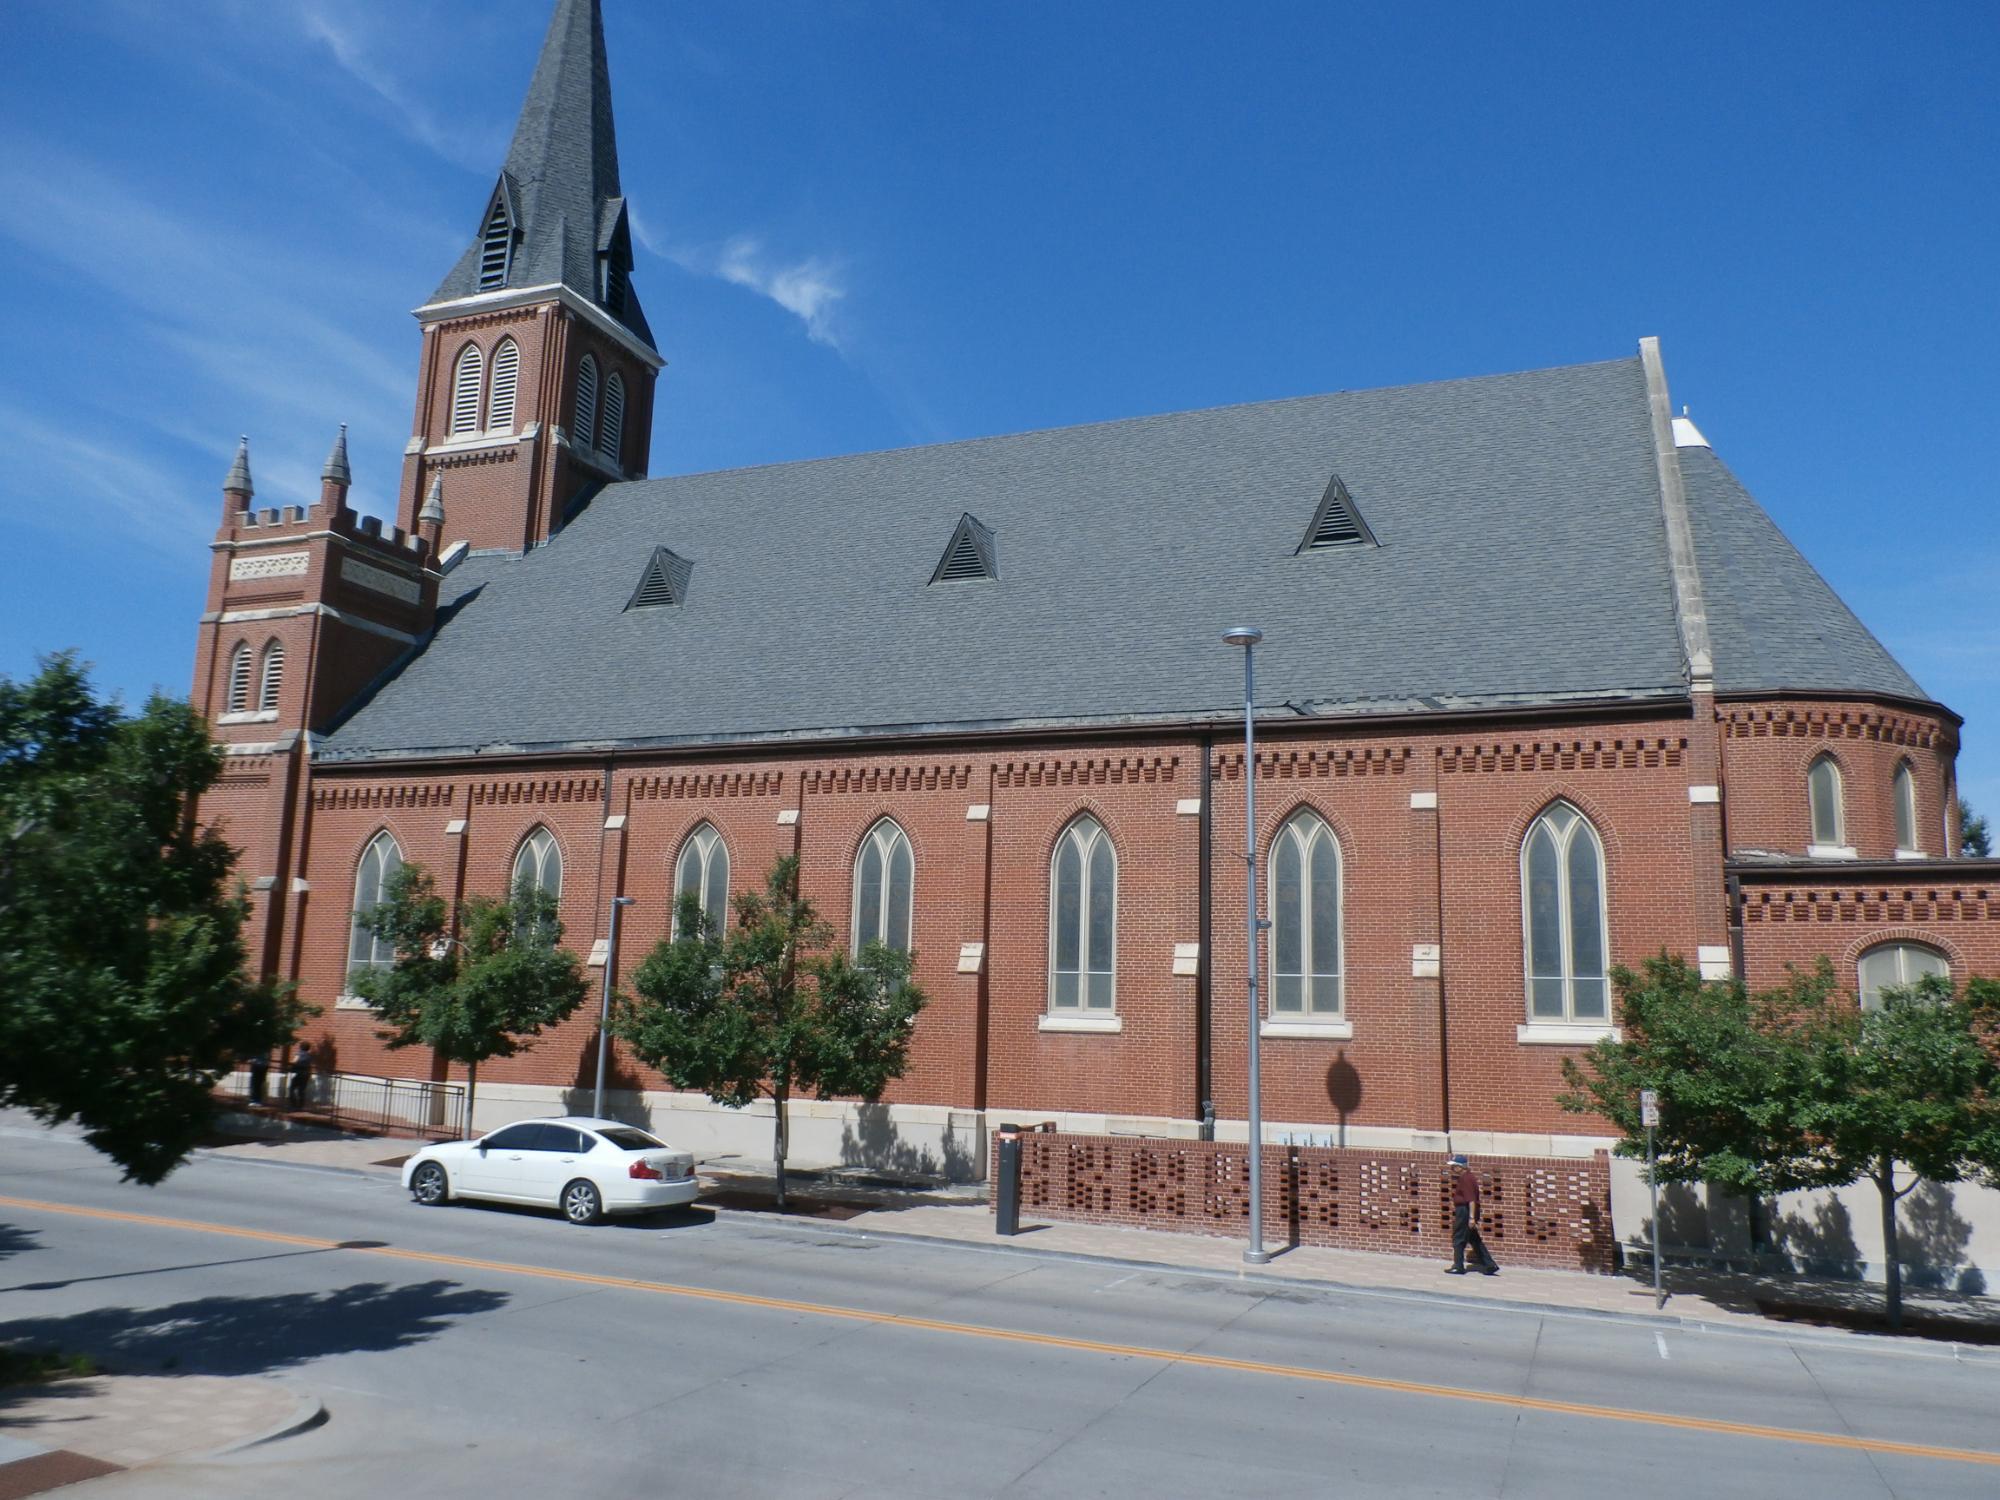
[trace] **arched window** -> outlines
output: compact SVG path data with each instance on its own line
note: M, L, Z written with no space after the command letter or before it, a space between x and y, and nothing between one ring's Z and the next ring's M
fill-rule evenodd
M285 662L285 649L280 641L273 639L264 647L258 699L258 707L265 712L278 710Z
M520 348L512 338L506 338L497 347L494 354L486 428L497 431L511 431L514 424L520 364Z
M1812 763L1808 775L1808 793L1812 845L1828 848L1844 847L1844 814L1842 804L1842 779L1839 767L1831 755L1823 755Z
M1895 820L1897 850L1904 852L1918 852L1922 846L1918 843L1916 797L1913 772L1909 761L1898 764L1894 777L1892 790Z
M519 891L525 883L530 889L545 892L553 898L560 898L562 883L562 862L559 849L551 833L544 827L537 827L524 839L514 862L509 891Z
M571 435L573 441L586 447L595 447L598 418L599 377L598 366L593 356L586 354L578 367Z
M1085 813L1072 822L1057 842L1051 865L1050 1001L1052 1009L1063 1011L1092 1010L1110 1011L1114 1003L1115 963L1116 856L1110 838L1095 818Z
M910 843L901 827L886 817L875 824L864 839L856 859L854 881L853 946L857 952L870 941L907 952L910 948L913 898L913 861Z
M703 822L688 835L677 863L675 883L676 928L680 896L691 891L698 897L703 914L720 925L727 921L729 890L729 854L721 837L713 825Z
M232 713L245 712L249 709L252 665L252 649L247 641L238 643L231 653L227 688L226 711Z
M1271 1010L1279 1018L1337 1018L1342 1012L1341 857L1337 840L1326 822L1312 811L1300 811L1279 829L1269 858Z
M348 974L391 967L396 959L392 945L372 934L363 923L372 909L384 900L386 883L403 862L399 846L386 830L377 834L363 851L356 875Z
M599 432L596 447L615 463L619 462L622 448L622 431L625 409L626 393L621 374L613 371L605 385Z
M1950 974L1949 962L1942 953L1929 947L1912 943L1888 943L1871 948L1861 955L1858 965L1858 984L1860 1004L1864 1011L1880 1008L1884 989L1908 985L1925 975L1938 975L1948 979Z
M482 391L483 357L478 345L469 343L461 351L454 368L453 390L449 430L452 435L472 434L479 430L479 415Z
M1604 867L1601 843L1589 822L1570 804L1558 801L1531 824L1521 851L1530 1022L1609 1023Z

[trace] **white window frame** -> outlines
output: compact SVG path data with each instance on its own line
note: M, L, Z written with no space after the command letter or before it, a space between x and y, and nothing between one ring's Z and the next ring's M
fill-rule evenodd
M1048 867L1048 1014L1050 1018L1100 1018L1108 1022L1117 1016L1118 892L1118 851L1106 828L1092 813L1079 813L1065 827L1053 846ZM1065 848L1074 841L1079 857L1078 943L1078 1002L1065 1005L1058 1000L1058 866ZM1093 970L1090 944L1091 864L1099 841L1109 850L1111 865L1111 950L1108 970ZM1088 1004L1088 975L1101 972L1109 973L1110 1003L1100 1006Z
M358 972L393 967L395 953L379 936L366 935L368 950L365 956L357 953L364 936L360 921L364 906L371 909L383 899L382 890L388 879L404 862L400 844L388 830L381 829L369 839L357 861L350 912L350 941L346 969L347 989L352 990L352 977ZM363 903L363 887L370 875L371 865L374 871L374 899ZM395 860L393 864L387 863L390 856Z
M495 348L489 387L485 431L513 432L518 406L519 382L521 358L519 344L510 336L502 339Z
M482 429L480 424L484 389L485 360L483 352L476 342L467 342L454 359L451 404L448 419L448 434L454 438L478 434Z
M1301 808L1283 823L1272 840L1266 858L1266 886L1271 924L1266 935L1269 983L1265 1004L1265 1022L1281 1026L1336 1026L1345 1019L1345 938L1344 857L1339 839L1326 819L1311 808ZM1303 1005L1299 1011L1278 1010L1279 934L1278 889L1276 865L1281 842L1290 839L1300 858L1301 880L1299 909L1301 968L1300 980ZM1313 994L1316 965L1312 942L1312 904L1315 891L1311 875L1311 857L1315 844L1322 839L1331 847L1334 862L1335 942L1334 965L1327 977L1333 978L1336 1002L1331 1009L1315 1007Z
M1856 856L1846 837L1844 773L1838 759L1830 752L1823 752L1813 758L1808 767L1806 781L1808 824L1808 855L1813 858L1850 859ZM1831 841L1820 839L1820 817L1821 799L1815 788L1815 778L1823 765L1831 776L1831 807L1833 835Z
M281 641L274 637L263 648L259 677L258 708L259 712L275 712L279 707L285 661L285 650Z
M1866 1013L1880 1009L1882 989L1912 984L1924 971L1912 971L1906 957L1910 952L1920 952L1934 958L1941 967L1942 974L1949 979L1952 974L1952 965L1948 955L1932 944L1903 940L1892 940L1872 945L1858 956L1856 962L1856 996L1861 1009ZM1869 987L1864 977L1864 966L1870 958L1885 953L1893 953L1896 958L1897 977L1884 984Z
M226 712L232 714L250 712L250 695L253 652L249 641L241 640L235 646L230 654L226 694Z
M1923 853L1913 765L1907 758L1898 763L1892 778L1892 809L1896 830L1896 849L1900 857Z
M682 867L691 850L696 854L699 884L696 888L702 912L719 926L726 925L732 867L727 843L713 823L704 820L689 831L676 853L672 870L672 888L673 896L670 939L678 939L678 911L683 888ZM708 892L714 860L720 853L724 891L723 912L711 910Z
M878 940L889 946L891 922L892 863L898 844L909 854L910 877L903 914L903 926L910 939L899 951L911 952L914 941L914 893L915 883L914 850L906 832L893 818L884 816L872 825L857 848L852 872L851 933L851 950L856 956L869 940ZM871 934L862 932L863 863L871 847L878 854L880 866L877 885L879 932Z
M517 851L510 875L509 894L518 889L525 873L537 891L547 891L550 896L559 901L561 897L564 870L560 846L548 828L538 824L525 835ZM553 880L548 879L552 866Z
M1518 1030L1521 1041L1559 1037L1568 1041L1615 1033L1609 971L1612 966L1608 916L1608 864L1601 835L1587 816L1566 799L1558 799L1542 810L1528 826L1520 842L1518 869L1521 888L1525 1022ZM1576 1015L1573 915L1569 865L1571 844L1580 831L1587 832L1596 852L1599 938L1605 974L1582 977L1602 979L1605 987L1605 1010L1602 1018ZM1533 889L1529 871L1529 853L1537 832L1546 825L1555 846L1561 975L1537 975L1534 970ZM1534 981L1560 977L1564 1013L1559 1017L1537 1017L1534 1007ZM1558 810L1569 812L1572 820L1566 829L1558 829L1552 820Z

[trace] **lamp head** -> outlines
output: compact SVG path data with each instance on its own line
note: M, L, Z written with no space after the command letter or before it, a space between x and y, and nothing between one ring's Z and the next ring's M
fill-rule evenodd
M617 906L627 906L635 904L636 898L624 896L619 896L614 898L613 904Z
M1227 630L1223 636L1225 642L1248 649L1263 640L1263 632L1257 627L1239 626Z

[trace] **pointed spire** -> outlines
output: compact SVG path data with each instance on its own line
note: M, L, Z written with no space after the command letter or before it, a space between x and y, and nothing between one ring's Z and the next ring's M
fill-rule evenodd
M423 504L416 517L420 525L441 525L445 518L442 502L442 472L434 472Z
M224 494L236 494L242 496L246 506L248 501L254 494L249 465L248 439L246 434L239 439L239 445L223 485Z
M347 448L347 424L342 423L322 472L322 480L327 483L337 484L343 487L350 486L352 481Z

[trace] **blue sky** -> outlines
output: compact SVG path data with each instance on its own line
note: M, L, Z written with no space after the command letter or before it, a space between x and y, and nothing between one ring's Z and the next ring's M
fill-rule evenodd
M1973 804L2000 814L2000 480L2000 88L2000 6L1965 5L1394 6L1010 3L721 5L605 0L625 184L641 233L636 280L670 364L660 386L653 471L695 471L1235 402L1618 357L1659 334L1675 396L1800 547L1930 692L1966 717L1960 784ZM308 500L337 423L350 423L357 506L387 514L409 431L420 303L474 232L548 20L545 0L14 0L0 116L0 268L10 289L0 406L0 674L28 673L38 652L76 646L112 690L185 692L224 472L237 433L250 433L260 505Z

